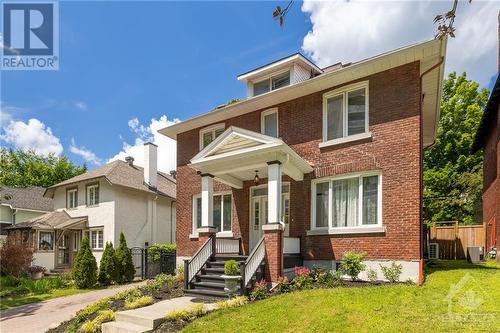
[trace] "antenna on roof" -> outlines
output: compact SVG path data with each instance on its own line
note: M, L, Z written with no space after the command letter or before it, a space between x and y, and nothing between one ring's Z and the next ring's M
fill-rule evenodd
M131 156L127 156L125 159L125 161L130 165L128 166L133 166L134 158Z

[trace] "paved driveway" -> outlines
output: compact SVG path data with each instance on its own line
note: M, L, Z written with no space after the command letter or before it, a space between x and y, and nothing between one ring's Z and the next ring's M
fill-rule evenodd
M47 331L51 327L57 326L62 322L70 319L75 315L77 311L98 300L113 295L118 292L138 286L145 282L140 282L111 288L57 298L36 303L33 303L9 309L0 311L0 333L17 333L21 332L28 333L42 333Z

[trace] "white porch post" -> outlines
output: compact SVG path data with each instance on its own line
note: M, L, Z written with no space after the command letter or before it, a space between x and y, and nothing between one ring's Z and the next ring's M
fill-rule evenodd
M281 161L273 161L268 163L268 224L276 224L281 222L281 194L282 190L281 181L282 176L281 173Z
M201 198L201 228L213 228L213 203L212 199L213 195L213 176L209 174L201 174L201 191L202 189Z

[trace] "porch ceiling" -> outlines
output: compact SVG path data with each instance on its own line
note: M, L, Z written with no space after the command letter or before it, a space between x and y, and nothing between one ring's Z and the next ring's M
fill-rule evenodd
M280 139L236 127L230 127L221 135L198 154L191 160L190 167L202 173L208 173L212 175L221 182L236 188L242 188L244 180L253 180L257 169L260 178L267 178L267 163L273 161L281 161L283 173L298 181L303 180L303 175L313 171L311 165L301 157Z

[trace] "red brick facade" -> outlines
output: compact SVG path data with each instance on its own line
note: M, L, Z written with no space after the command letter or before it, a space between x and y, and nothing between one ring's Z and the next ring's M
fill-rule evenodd
M279 136L304 159L313 165L314 171L306 176L304 181L296 182L284 176L283 181L290 181L290 237L301 237L301 249L304 259L319 259L338 260L347 249L365 251L369 259L385 259L418 260L420 256L420 223L421 143L421 124L419 104L420 89L419 82L419 63L415 62L364 78L358 81L369 80L369 128L373 138L325 148L319 148L322 137L323 94L341 86L333 86L329 89L277 105L279 124ZM311 224L311 179L354 172L376 170L382 173L382 220L387 232L376 234L306 236ZM179 256L190 256L200 247L200 240L188 238L192 232L192 197L201 191L201 179L188 165L191 158L199 152L199 128L178 134L177 203L177 252ZM248 254L249 234L249 189L253 182L244 182L244 189L236 189L214 182L214 192L231 189L233 196L232 230L234 235L242 237L244 251ZM260 133L261 110L257 110L225 121L226 128L232 125Z

